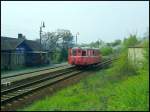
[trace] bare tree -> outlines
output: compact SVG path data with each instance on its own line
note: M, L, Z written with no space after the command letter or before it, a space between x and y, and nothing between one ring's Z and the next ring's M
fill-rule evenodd
M72 43L73 37L70 31L68 30L63 29L59 29L55 32L48 32L42 35L42 44L44 49L48 51L52 51L51 52L55 50L57 48L63 48L68 49L68 47L72 46Z

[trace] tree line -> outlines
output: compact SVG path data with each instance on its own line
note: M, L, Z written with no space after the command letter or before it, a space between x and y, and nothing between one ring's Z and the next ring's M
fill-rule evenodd
M51 63L58 63L67 61L68 55L68 48L73 47L75 46L74 37L70 30L64 29L58 29L54 32L46 32L43 34L42 35L41 43L44 51L46 51L50 54L49 57L51 61ZM92 42L88 44L82 43L83 44L78 44L78 47L84 47L99 48L101 53L103 56L107 56L113 54L119 54L123 49L127 49L129 46L133 46L141 44L143 41L147 40L149 36L149 32L146 32L144 36L143 37L139 37L135 34L131 34L127 37L122 40L118 39L113 41L114 42L105 42L102 40L97 40L96 42ZM36 41L40 42L40 40L38 38Z

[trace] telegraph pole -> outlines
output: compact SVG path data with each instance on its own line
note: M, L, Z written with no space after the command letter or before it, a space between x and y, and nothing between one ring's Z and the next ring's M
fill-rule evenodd
M76 35L76 47L77 45L77 33Z
M40 46L41 50L40 48L41 52L42 50L41 46L42 47L41 39L42 37L42 28L46 27L45 26L44 22L43 22L40 27L40 42L41 48Z
M42 41L41 43L42 35L42 28L46 27L45 26L44 22L43 21L40 27L40 61L41 59L40 63L42 64L42 52L41 54L42 50Z
M76 47L77 45L77 35L79 35L79 32L77 32L76 35Z

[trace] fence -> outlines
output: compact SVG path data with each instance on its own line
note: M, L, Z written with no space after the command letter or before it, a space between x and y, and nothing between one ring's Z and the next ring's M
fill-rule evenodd
M1 69L12 69L17 67L21 67L24 66L25 62L25 56L24 55L26 54L22 53L5 53L1 52Z

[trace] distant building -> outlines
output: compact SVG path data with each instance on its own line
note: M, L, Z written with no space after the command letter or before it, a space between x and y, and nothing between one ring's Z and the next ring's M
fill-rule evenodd
M43 64L49 63L47 55L47 52L42 52L41 49L42 48L40 44L40 43L37 42L32 40L27 40L24 38L26 37L21 34L18 34L18 38L14 38L6 37L1 36L1 69L11 69L23 66L31 66Z
M132 46L128 47L128 59L130 60L135 64L140 64L140 63L144 58L143 53L144 49L142 48L145 48L141 45L135 45L137 46Z

